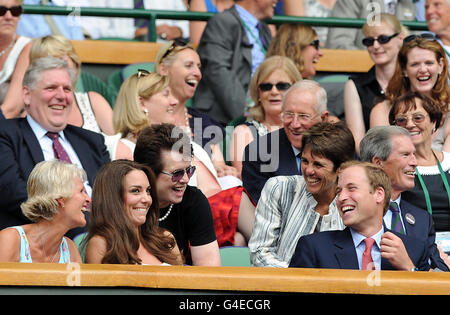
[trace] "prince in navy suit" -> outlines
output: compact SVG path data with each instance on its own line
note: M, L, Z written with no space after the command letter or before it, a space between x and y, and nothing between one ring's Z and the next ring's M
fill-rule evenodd
M400 214L400 220L396 229L401 233L413 236L424 241L427 245L429 250L431 266L433 268L438 268L443 271L449 271L448 267L442 260L438 249L435 242L435 231L432 216L425 210L417 207L409 203L401 198L401 193L413 188L415 184L414 179L414 172L417 165L417 161L415 157L415 147L407 130L398 126L379 126L370 129L363 138L360 144L360 154L363 161L370 162L379 165L386 172L390 179L392 188L391 201L396 203ZM390 206L384 217L384 222L388 228L395 230L395 214Z
M386 270L425 271L430 269L428 247L423 241L410 236L390 231L383 225L383 217L390 203L391 187L390 180L386 173L378 166L366 162L352 161L342 164L338 172L337 205L343 221L347 228L342 231L331 231L312 234L300 238L289 267L317 268Z
M25 75L23 83L23 97L26 109L28 114L26 118L11 119L2 121L0 128L0 196L0 229L16 225L22 225L30 222L23 215L20 209L20 204L27 199L26 185L29 175L36 164L44 160L55 159L52 147L52 140L46 136L46 131L58 133L61 144L66 151L72 163L77 165L86 171L88 180L85 184L86 188L92 188L97 171L105 164L110 161L102 135L77 127L66 124L73 106L73 93L72 88L75 76L62 59L48 57L38 59L30 65Z

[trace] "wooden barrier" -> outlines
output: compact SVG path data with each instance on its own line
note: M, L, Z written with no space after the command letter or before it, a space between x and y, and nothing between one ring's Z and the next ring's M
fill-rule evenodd
M368 271L317 269L238 267L149 266L129 265L48 264L6 263L0 263L0 286L9 286L70 287L91 288L100 287L107 288L120 287L158 289L187 290L189 294L198 290L215 292L219 291L289 293L328 293L397 295L443 295L450 294L450 273L434 272Z
M148 42L120 41L86 40L78 41L74 40L72 42L83 63L123 65L142 62L153 62L156 58L157 52L163 44ZM367 72L373 64L366 50L341 50L323 49L324 56L319 61L316 65L317 71L330 72Z

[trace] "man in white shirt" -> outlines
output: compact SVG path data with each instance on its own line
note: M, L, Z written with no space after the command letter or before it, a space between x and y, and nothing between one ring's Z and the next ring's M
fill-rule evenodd
M450 0L426 0L425 7L425 16L428 27L430 31L436 34L438 38L446 53L447 59L450 63Z

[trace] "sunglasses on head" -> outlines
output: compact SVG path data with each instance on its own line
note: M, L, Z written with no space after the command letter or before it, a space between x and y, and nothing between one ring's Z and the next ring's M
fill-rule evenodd
M137 71L137 75L138 81L142 76L146 76L150 74L151 72L145 69L138 69Z
M320 43L319 39L315 39L317 40L313 40L309 45L315 47L316 50L319 50L320 48Z
M194 173L196 169L196 167L191 165L184 170L183 169L174 171L175 172L170 173L162 171L160 172L162 173L171 176L172 183L173 182L177 182L181 180L184 176L185 172L190 180L190 178L191 178Z
M363 45L364 45L367 47L373 46L375 41L378 41L379 44L385 44L389 42L392 38L396 37L399 33L394 33L394 34L389 36L387 35L380 35L376 38L372 37L367 37L362 40Z
M8 11L10 11L12 15L12 16L17 17L21 15L23 11L22 6L11 6L13 7L0 6L0 16L4 16L7 12Z
M417 39L420 39L434 41L438 39L433 34L429 33L423 33L419 35L413 34L414 35L410 35L404 38L403 43L407 43Z
M279 82L275 84L269 83L262 83L258 85L258 87L260 90L265 92L270 91L274 88L272 87L275 86L278 91L285 91L289 89L291 85L290 83L284 82Z
M161 59L162 60L170 54L170 52L172 52L174 48L179 47L187 46L189 43L188 41L182 38L178 38L174 40L172 44L169 48L164 54Z

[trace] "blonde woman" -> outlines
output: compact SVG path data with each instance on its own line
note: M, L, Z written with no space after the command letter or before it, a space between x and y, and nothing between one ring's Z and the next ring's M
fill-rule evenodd
M378 99L384 96L389 81L394 74L397 61L397 56L402 44L407 31L395 16L387 13L383 13L378 16L380 23L373 25L366 23L362 29L364 36L363 43L366 47L370 57L375 65L366 73L351 76L344 86L344 108L346 121L355 138L356 149L359 154L359 143L364 136L366 131L370 128L370 114L371 110L376 103Z
M303 79L312 78L316 73L315 64L323 55L320 49L320 42L314 29L307 25L286 23L281 25L272 41L266 54L266 58L275 55L279 55L288 57L292 59L296 65Z
M258 68L252 78L250 85L250 95L255 104L249 111L250 115L245 123L235 127L228 150L232 165L237 169L240 175L242 168L242 158L244 150L247 144L254 140L255 137L264 135L282 127L281 116L283 95L290 86L302 78L296 66L290 58L281 56L272 56L265 59Z
M21 205L23 214L33 223L4 229L0 233L0 262L18 262L65 263L76 262L81 263L81 258L77 248L73 241L64 236L69 230L87 225L83 211L87 210L91 201L85 190L83 183L86 178L85 172L74 164L70 164L56 160L39 162L30 174L27 185L28 200Z
M110 105L102 95L94 91L88 92L74 92L75 99L74 104L68 123L80 127L99 133L102 132L107 135L112 135L114 132L112 120L112 110ZM50 56L66 60L71 68L76 70L78 78L81 71L81 61L74 48L70 40L60 35L49 35L47 36L35 39L30 52L30 63L39 58Z

